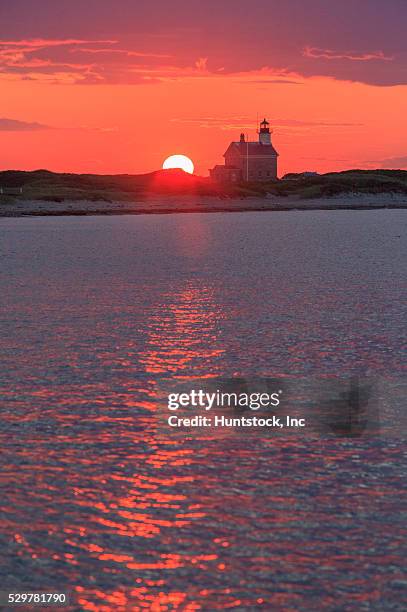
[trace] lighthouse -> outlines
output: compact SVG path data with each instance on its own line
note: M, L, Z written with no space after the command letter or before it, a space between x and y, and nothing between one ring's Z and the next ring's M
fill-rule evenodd
M224 155L225 161L225 165L216 165L210 172L210 177L219 182L226 183L235 183L244 181L263 182L277 180L277 164L278 154L271 141L271 136L270 123L265 117L259 125L257 141L250 141L246 139L245 134L241 132L239 141L231 142Z

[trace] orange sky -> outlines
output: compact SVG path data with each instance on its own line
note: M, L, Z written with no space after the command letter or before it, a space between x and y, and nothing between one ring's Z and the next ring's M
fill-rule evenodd
M315 77L296 80L302 84L258 83L260 79L268 80L266 75L243 74L238 76L221 76L203 75L148 85L106 85L48 84L40 81L10 80L6 81L7 97L1 101L2 115L47 125L50 129L2 131L0 159L2 168L32 169L45 168L60 171L110 173L133 173L146 172L159 168L167 155L183 152L194 161L197 173L205 175L209 167L219 162L230 140L237 139L241 130L255 138L256 113L271 119L274 131L273 141L280 154L279 172L308 170L327 171L355 167L392 167L391 158L401 157L406 153L407 125L405 118L407 86L381 87Z
M386 167L407 168L407 122L404 115L407 107L406 53L400 39L400 20L406 8L396 0L390 0L378 30L377 0L365 1L365 22L355 22L354 4L347 3L340 9L324 10L322 0L312 0L297 22L282 11L295 9L297 18L304 7L295 0L283 4L270 0L259 0L248 17L241 0L235 1L233 13L228 0L214 12L198 3L188 14L191 3L176 0L173 13L158 13L151 10L164 5L160 0L151 0L152 9L123 0L121 13L113 13L111 0L99 0L97 12L89 5L89 15L80 11L78 1L55 3L17 0L7 8L0 7L4 35L0 32L0 169L32 169L45 168L57 171L111 173L140 173L159 169L167 156L180 152L192 158L197 174L208 175L208 168L221 161L229 142L238 139L242 130L255 140L256 117L270 119L273 130L273 143L279 153L279 176L290 171L316 170L320 172L358 167L363 168ZM243 25L238 39L233 32Z

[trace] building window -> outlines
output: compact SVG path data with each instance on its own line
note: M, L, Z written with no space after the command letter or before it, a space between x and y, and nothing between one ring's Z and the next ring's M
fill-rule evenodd
M262 176L262 172L260 171L258 171L258 177L261 177Z

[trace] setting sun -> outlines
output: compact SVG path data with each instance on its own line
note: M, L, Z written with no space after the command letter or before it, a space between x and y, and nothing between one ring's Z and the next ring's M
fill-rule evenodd
M181 169L190 174L193 174L194 170L194 165L192 161L187 156L183 155L172 155L166 159L163 164L162 169Z

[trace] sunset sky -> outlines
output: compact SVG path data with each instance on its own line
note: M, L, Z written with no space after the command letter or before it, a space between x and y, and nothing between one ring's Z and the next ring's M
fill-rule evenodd
M407 169L407 39L405 35L407 4L406 0L344 0L337 2L322 0L205 0L151 0L145 3L132 0L0 0L0 169L48 169L58 171L109 173L139 173L158 169L169 154L184 153L194 161L196 172L205 176L215 163L221 163L226 146L243 131L255 139L256 117L268 117L273 127L273 142L280 154L280 175L289 171L316 170L320 172L350 168L394 167Z

